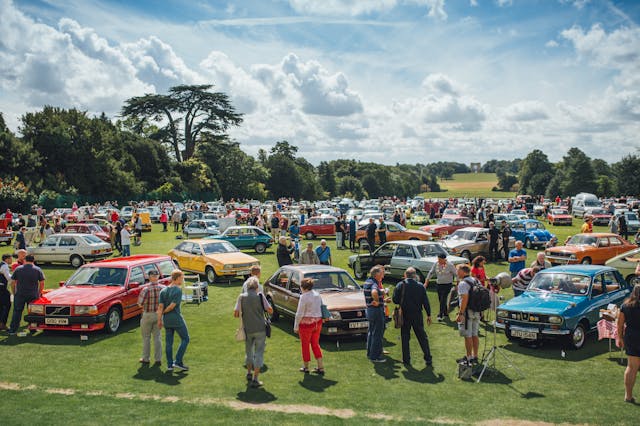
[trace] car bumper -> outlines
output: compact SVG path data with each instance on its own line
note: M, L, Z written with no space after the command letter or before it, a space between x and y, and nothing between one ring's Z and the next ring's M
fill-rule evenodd
M534 333L540 335L552 337L559 336L564 336L569 335L572 331L565 329L550 329L543 326L538 327L512 324L501 322L496 323L497 328L505 330L508 327L511 332L517 331L515 332Z
M546 256L546 259L553 265L561 265L578 264L580 260L570 258L562 257Z
M74 331L80 331L85 332L90 331L94 331L103 329L106 321L106 314L102 314L94 316L72 316L50 317L46 317L42 315L35 315L29 314L24 317L25 321L29 323L28 330L51 330ZM67 324L47 324L45 320L51 318L58 320L66 320Z

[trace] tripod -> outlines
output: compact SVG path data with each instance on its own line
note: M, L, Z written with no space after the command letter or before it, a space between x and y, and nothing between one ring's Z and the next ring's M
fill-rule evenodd
M485 346L485 350L483 354L482 363L483 367L477 380L479 384L487 369L497 370L496 365L496 354L499 353L504 359L509 367L513 367L521 376L524 376L521 370L516 367L507 355L502 348L498 347L496 342L497 338L497 310L498 302L504 298L501 296L494 301L492 310L494 319L493 326L493 344L489 352L486 352L486 343ZM488 336L485 335L485 343Z

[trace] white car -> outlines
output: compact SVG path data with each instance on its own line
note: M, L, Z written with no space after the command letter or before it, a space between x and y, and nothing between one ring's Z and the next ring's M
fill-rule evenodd
M112 255L112 248L110 244L103 241L97 237L91 234L71 234L65 233L51 235L38 245L27 248L28 253L34 255L37 263L67 263L76 268L78 268L86 262L100 260L104 259Z

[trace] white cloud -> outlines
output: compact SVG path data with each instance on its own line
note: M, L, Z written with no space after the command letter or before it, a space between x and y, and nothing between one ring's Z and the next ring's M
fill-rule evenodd
M478 5L478 4L477 0L470 0L470 6L475 7L479 6Z
M550 48L554 48L559 46L559 44L554 40L549 40L545 45L545 47Z
M343 15L352 16L369 15L369 14L389 12L401 4L412 4L420 6L424 6L428 8L428 16L432 18L443 20L447 20L447 14L444 9L445 5L445 0L324 0L320 1L316 0L289 0L290 5L297 13L304 14L330 16L339 16Z
M505 108L504 114L507 119L513 121L530 121L545 120L549 118L549 116L543 103L538 101L525 101L513 104Z
M513 4L513 0L496 0L497 5L500 7L512 6Z

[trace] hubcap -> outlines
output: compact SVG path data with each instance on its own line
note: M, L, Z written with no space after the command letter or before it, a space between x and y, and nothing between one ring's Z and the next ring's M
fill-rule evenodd
M207 275L209 281L213 282L215 279L215 272L211 269L209 269Z
M577 327L573 334L573 341L576 346L579 346L584 339L584 333L581 327Z
M120 319L119 318L118 312L114 310L111 314L109 318L109 327L111 331L116 331L119 326Z

